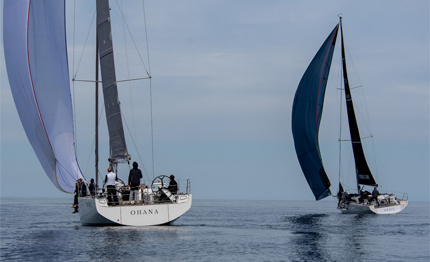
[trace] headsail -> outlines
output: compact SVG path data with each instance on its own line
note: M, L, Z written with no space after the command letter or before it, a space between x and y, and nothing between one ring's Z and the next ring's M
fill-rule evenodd
M123 127L119 100L115 73L113 49L110 18L109 9L109 4L108 0L97 0L97 33L99 49L99 53L104 99L109 136L110 150L110 161L113 163L128 161L130 157L127 150Z
M74 144L74 136L73 115L70 88L66 42L65 15L65 1L42 1L16 0L14 1L5 1L3 9L3 35L5 59L10 87L20 119L29 140L43 168L50 179L58 189L67 192L73 192L76 180L83 177L77 162Z
M343 30L341 25L341 33L342 55L343 70L344 86L346 102L350 133L356 168L357 184L366 185L377 185L368 166L364 153L362 146L361 139L356 119L348 78L347 71L345 53L344 47Z
M325 41L315 56L305 72L300 82L295 95L293 104L292 121L292 130L295 146L297 156L304 174L311 189L317 201L331 195L329 187L331 185L323 166L319 148L318 137L319 129L323 108L324 96L337 36L339 24L337 25Z

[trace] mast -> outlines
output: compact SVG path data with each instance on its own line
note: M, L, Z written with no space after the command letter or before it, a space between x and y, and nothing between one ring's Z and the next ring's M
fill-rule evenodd
M340 17L341 33L342 67L343 71L345 96L348 119L351 139L356 169L357 186L359 190L359 185L368 185L372 186L377 185L368 166L364 153L355 113L349 84L348 79L346 62L345 53L343 32L342 21L342 17Z
M99 160L98 145L98 138L99 140L98 133L98 73L99 69L98 50L97 29L96 31L96 44L95 71L95 180L96 188L98 188L98 164Z
M127 149L124 133L119 99L115 71L110 17L108 0L97 0L97 32L99 51L99 55L101 72L103 92L105 109L109 135L110 153L110 165L115 168L118 163L127 162L130 158Z

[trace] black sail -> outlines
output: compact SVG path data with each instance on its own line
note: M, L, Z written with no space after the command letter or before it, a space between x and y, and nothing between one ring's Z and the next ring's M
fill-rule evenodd
M97 32L102 83L106 116L109 134L110 154L110 161L113 163L123 162L129 160L129 155L127 150L123 127L120 106L116 81L112 40L110 16L109 11L109 4L108 0L97 0Z
M331 195L330 187L331 183L324 168L319 145L318 135L323 111L324 99L333 55L337 38L339 26L337 24L322 45L314 57L303 75L297 88L293 103L292 112L292 123L291 125L295 148L298 159L304 175L317 201Z
M362 185L377 185L368 166L364 153L361 141L361 139L354 110L354 108L348 79L346 63L345 54L343 33L342 22L341 24L341 34L342 56L343 71L344 81L344 86L348 119L351 139L356 168L357 184Z

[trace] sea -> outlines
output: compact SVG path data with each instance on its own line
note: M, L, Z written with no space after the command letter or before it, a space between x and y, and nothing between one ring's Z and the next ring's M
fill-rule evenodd
M78 214L72 214L72 199L22 198L1 198L0 203L1 228L0 233L0 261L7 261L188 261L430 261L429 246L429 231L430 227L428 202L410 202L406 209L395 215L358 215L342 214L336 210L336 201L262 201L240 200L194 200L190 210L169 226L136 227L120 226L97 227L81 225Z

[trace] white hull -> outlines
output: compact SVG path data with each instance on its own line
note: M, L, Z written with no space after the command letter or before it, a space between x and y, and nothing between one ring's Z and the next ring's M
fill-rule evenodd
M347 205L343 208L340 208L340 211L345 214L395 214L401 211L407 206L408 202L408 200L399 200L397 204L380 205L378 206L363 204L356 203L352 202Z
M166 224L178 218L190 209L192 202L192 194L182 194L180 195L176 195L176 202L145 204L111 206L108 207L106 197L86 198L79 198L79 209L80 219L83 225L116 225L139 226L149 226Z
M395 214L403 210L408 204L408 200L400 200L398 204L392 205L384 205L376 207L375 206L371 206L369 207L372 212L376 214Z

